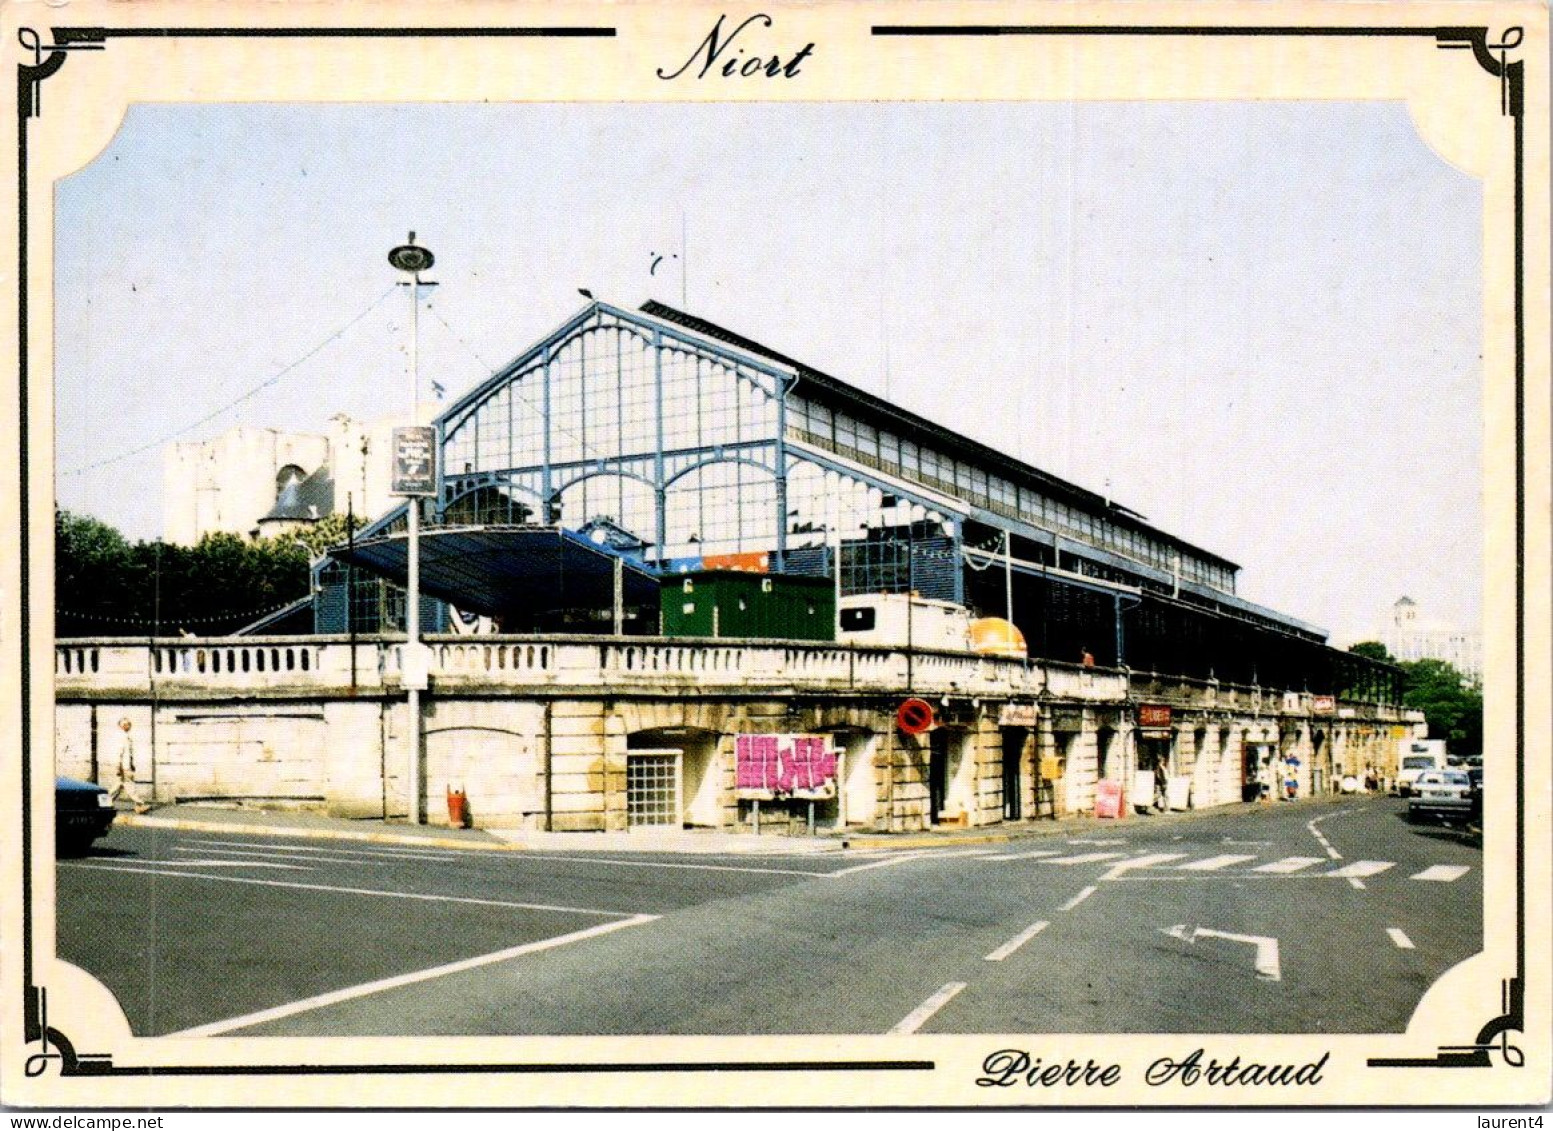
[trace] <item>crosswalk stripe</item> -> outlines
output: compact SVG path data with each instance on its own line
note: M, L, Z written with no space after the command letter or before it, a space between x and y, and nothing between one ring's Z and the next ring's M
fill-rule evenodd
M1377 874L1393 867L1395 862L1367 860L1361 860L1344 867L1327 873L1322 874L1333 878L1359 878Z
M1415 880L1442 882L1450 882L1459 878L1470 870L1469 866L1445 865L1434 865L1410 877Z
M1059 857L1045 861L1048 863L1064 865L1066 866L1120 858L1126 853L1104 852L1082 854L1068 857Z
M1256 859L1256 855L1223 855L1211 857L1188 864L1179 866L1179 870L1208 871L1220 869L1239 863Z
M1183 853L1156 853L1122 861L1113 866L1113 870L1128 869L1148 867L1171 862L1184 858L1187 854Z
M1302 870L1314 864L1322 862L1323 858L1296 856L1284 858L1273 863L1256 867L1253 871L1264 873L1287 874Z

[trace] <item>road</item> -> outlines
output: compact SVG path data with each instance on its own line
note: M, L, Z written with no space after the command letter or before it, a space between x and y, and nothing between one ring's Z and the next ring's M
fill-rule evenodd
M133 828L116 829L89 857L59 862L59 954L95 975L117 996L137 1035L340 1035L1210 1032L1399 1032L1439 974L1482 947L1482 853L1451 829L1407 824L1400 801L1365 796L1094 824L1091 831L990 845L777 856L468 850Z

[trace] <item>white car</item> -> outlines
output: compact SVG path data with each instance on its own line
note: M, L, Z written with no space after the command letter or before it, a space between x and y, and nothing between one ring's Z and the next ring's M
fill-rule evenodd
M1470 815L1472 804L1470 780L1465 772L1454 770L1429 770L1421 774L1413 784L1408 806L1409 821L1426 817L1463 819Z

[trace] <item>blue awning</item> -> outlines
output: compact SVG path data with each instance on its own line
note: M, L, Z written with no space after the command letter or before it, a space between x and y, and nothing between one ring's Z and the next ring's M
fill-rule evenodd
M655 573L642 563L617 554L575 532L557 527L468 526L424 528L419 535L419 580L421 592L466 611L499 618L542 610L573 609L609 609L613 606L615 562L621 563L624 605L657 607L659 582ZM363 540L329 549L330 558L356 566L403 586L407 584L407 534L402 532Z

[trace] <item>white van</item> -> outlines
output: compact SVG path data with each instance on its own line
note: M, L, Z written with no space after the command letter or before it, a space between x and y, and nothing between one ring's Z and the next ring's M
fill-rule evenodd
M1426 772L1446 769L1446 745L1444 740L1415 740L1403 740L1399 745L1399 766L1395 787L1399 796L1406 797L1410 795L1419 776Z
M971 613L962 606L949 602L909 596L903 593L852 594L842 598L838 615L840 643L888 646L910 646L917 649L969 652Z

